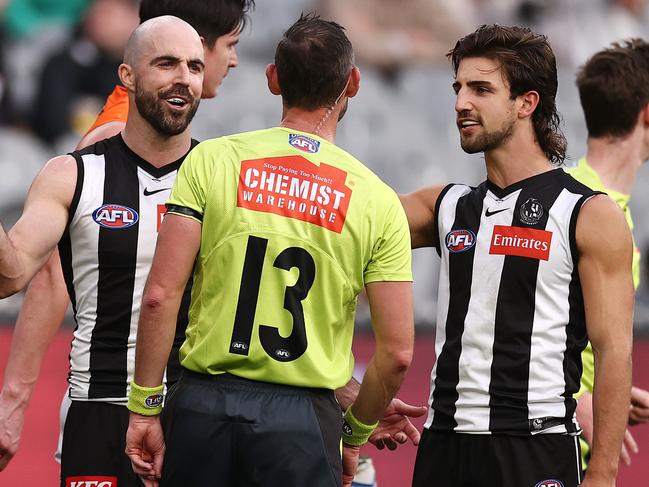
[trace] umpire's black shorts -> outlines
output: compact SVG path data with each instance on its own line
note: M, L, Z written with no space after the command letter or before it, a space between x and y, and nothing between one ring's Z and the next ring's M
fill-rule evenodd
M300 388L247 380L228 374L211 376L184 371L183 375L169 394L162 416L166 448L160 487L339 487L342 482L341 441L342 419L341 411L331 390Z
M436 431L424 429L418 449L413 479L413 487L577 487L581 482L580 454L577 436L557 434L540 434L532 436L522 436L490 434L466 434L449 431Z

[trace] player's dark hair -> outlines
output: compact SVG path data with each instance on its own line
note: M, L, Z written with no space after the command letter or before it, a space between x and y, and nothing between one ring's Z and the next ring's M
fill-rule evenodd
M536 91L539 95L539 102L532 116L536 138L541 148L550 161L557 164L564 161L567 144L565 137L560 128L561 120L556 107L556 94L558 86L556 60L546 36L534 32L528 28L493 25L483 25L472 33L460 39L447 55L451 60L455 76L462 60L469 57L486 57L501 63L502 70L509 85L511 99L530 91Z
M580 68L576 81L588 131L589 137L622 137L628 135L635 127L639 113L649 102L649 44L643 40L634 38L620 43L613 43L610 47L595 54Z
M254 0L142 0L140 6L140 21L143 22L152 18L164 15L172 15L182 19L195 28L198 33L202 36L207 47L212 48L219 37L244 28L248 19L247 13L254 7Z
M282 93L283 103L288 107L297 107L311 111L324 107L332 106L345 88L354 63L353 47L344 32L344 28L335 22L323 20L317 14L304 14L285 32L276 49L275 58L278 80Z

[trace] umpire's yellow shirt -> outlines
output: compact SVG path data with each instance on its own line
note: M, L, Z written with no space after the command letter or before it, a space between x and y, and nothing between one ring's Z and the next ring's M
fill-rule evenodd
M209 140L198 145L188 156L180 169L168 205L169 212L192 217L202 222L201 247L196 261L189 324L180 354L181 364L189 370L209 374L228 372L248 379L299 386L335 389L349 382L353 368L351 348L357 296L366 284L378 281L411 281L411 251L407 219L396 194L373 173L345 151L316 136L279 127Z

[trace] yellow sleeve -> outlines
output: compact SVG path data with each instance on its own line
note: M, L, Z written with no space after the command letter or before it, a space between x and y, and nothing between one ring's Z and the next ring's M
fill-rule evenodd
M412 281L410 232L405 212L395 193L391 192L386 202L388 207L384 216L384 224L382 232L376 240L372 252L372 256L364 272L364 280L365 284L372 282L387 281Z
M576 400L585 392L593 393L594 375L595 371L594 356L590 341L582 353L582 362L583 370L581 378L581 388L575 396Z
M213 156L212 145L207 151L204 144L198 144L187 156L179 170L169 199L167 202L168 211L172 213L179 213L200 220L204 213L206 202L206 196L213 177ZM183 208L192 210L188 212L180 211L176 211L172 208Z

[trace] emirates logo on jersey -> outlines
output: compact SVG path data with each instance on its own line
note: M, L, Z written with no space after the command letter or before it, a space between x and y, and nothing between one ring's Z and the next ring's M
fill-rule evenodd
M489 253L499 255L510 255L530 258L547 261L549 259L552 237L552 232L538 229L496 225L493 231Z
M273 213L286 217L308 222L338 233L342 232L352 192L346 185L347 172L323 163L317 166L300 155L242 161L238 189L237 206L255 211Z

